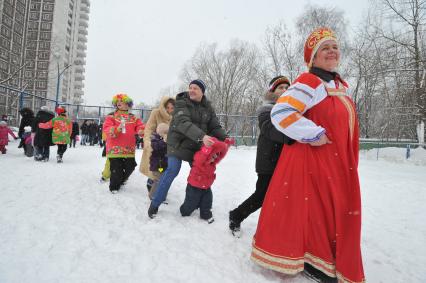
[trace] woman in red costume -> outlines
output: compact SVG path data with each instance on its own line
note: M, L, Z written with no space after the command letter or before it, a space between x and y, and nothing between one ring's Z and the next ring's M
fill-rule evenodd
M253 242L252 259L260 265L282 273L291 274L302 272L320 282L365 282L360 245L361 223L361 204L358 174L358 141L359 135L357 118L354 104L348 95L348 86L335 71L340 59L340 52L337 40L332 30L325 28L319 28L310 35L305 44L303 56L310 72L301 74L284 94L278 100L271 112L272 121L276 128L298 142L290 146L285 147L275 170L265 198Z

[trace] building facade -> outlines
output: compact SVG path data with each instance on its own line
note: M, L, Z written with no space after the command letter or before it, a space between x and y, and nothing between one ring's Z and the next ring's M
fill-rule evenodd
M43 105L48 104L44 98L56 100L60 103L81 104L83 95L87 35L90 6L89 0L0 0L0 28L1 32L0 53L0 81L2 85L6 85L35 95L36 96L23 96L23 105L37 110ZM0 112L14 117L19 107L19 93L8 90L0 85Z

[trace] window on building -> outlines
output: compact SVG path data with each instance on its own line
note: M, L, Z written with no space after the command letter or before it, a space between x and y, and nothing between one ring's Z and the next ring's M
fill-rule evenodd
M34 50L27 49L26 56L26 58L31 59L35 59L36 57L36 51Z
M11 17L13 17L13 9L11 5L6 2L4 2L3 10L5 14Z
M39 41L39 49L42 50L50 50L50 42L48 41Z
M51 33L49 32L41 32L40 35L40 39L49 40L51 39Z
M27 61L26 62L26 69L34 69L35 67L35 61L29 60Z
M39 11L41 7L41 4L39 3L32 2L30 5L30 11Z
M1 39L0 43L1 47L5 48L9 50L10 46L10 41L5 38L1 38Z
M34 21L29 21L28 24L28 29L31 30L38 30L38 22Z
M29 19L32 20L39 20L39 16L40 16L39 12L30 12L30 16Z
M38 32L36 31L28 31L27 36L28 40L37 40L38 38Z
M23 25L16 23L15 22L14 29L14 30L17 34L22 35L23 35Z
M8 61L9 59L9 51L8 51L4 49L0 48L0 58L5 59L3 60Z
M24 15L23 15L19 13L15 13L15 21L20 23L23 24L24 22Z
M26 70L25 73L25 78L29 79L33 77L33 73L35 72Z
M37 41L27 41L26 47L29 49L31 49L35 50L37 47Z
M17 1L16 6L17 11L24 15L25 13L25 5L21 4L22 3L18 2Z
M49 59L50 53L47 51L40 51L38 54L38 58L40 59L47 60Z
M9 72L8 71L9 64L6 62L2 60L0 60L0 69L5 72Z
M38 71L37 73L37 77L40 78L47 78L47 71Z
M16 33L14 33L13 37L13 41L20 45L21 45L23 40L21 36Z
M45 11L52 12L54 7L54 4L44 3L43 6L43 11Z
M52 28L52 23L50 22L42 22L41 25L41 30L45 30L50 31Z
M51 13L43 13L42 15L42 19L45 21L52 21L53 17L53 14Z
M47 88L47 84L46 81L37 81L36 84L36 88L41 89L45 89Z
M19 56L14 54L11 54L11 63L14 64L15 64L15 65L20 63Z
M38 61L37 64L37 68L41 70L47 70L48 68L48 61Z
M12 52L16 54L20 54L22 49L20 44L14 43L12 45Z
M8 38L9 39L11 39L11 34L12 34L10 29L6 26L1 26L1 35L2 35Z
M2 23L9 27L10 28L12 28L12 22L13 24L12 18L9 17L5 14L3 14L2 19Z

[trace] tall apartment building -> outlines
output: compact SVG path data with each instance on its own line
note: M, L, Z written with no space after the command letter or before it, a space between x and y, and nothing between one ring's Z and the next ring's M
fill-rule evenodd
M90 6L89 0L0 0L0 23L1 27L0 56L0 82L13 75L13 78L4 83L7 85L43 97L55 100L57 95L59 103L67 103L78 104L82 102L83 92L84 71L86 52L88 18ZM0 114L13 115L17 110L18 104L16 100L16 94L11 95L10 91L0 87ZM24 104L37 110L41 106L45 104L45 100L26 97ZM60 87L58 89L58 74Z

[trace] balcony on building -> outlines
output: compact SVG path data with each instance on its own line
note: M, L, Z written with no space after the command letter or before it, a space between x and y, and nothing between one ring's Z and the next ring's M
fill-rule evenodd
M87 42L87 37L84 35L79 33L78 36L78 41L83 42Z
M89 19L88 13L84 12L81 12L80 15L80 19L90 20Z

